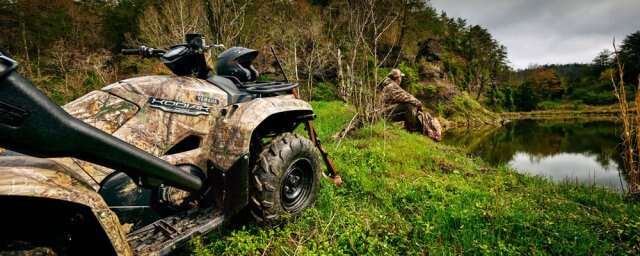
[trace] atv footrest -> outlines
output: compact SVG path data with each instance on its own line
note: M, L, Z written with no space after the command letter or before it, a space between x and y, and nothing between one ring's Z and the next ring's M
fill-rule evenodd
M126 236L135 255L146 255L150 254L165 255L171 252L171 251L187 242L192 237L206 233L214 229L222 224L225 218L223 213L218 209L212 207L204 209L195 209L177 215L164 218L131 233Z

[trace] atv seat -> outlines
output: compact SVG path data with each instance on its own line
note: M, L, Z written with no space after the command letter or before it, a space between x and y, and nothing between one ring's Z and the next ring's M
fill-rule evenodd
M215 75L205 79L209 82L226 92L228 97L228 105L249 101L253 99L253 95L252 95L244 90L241 90L231 79L221 76Z

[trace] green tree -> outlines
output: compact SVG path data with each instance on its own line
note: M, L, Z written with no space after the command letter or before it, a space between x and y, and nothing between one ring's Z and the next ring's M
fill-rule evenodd
M539 96L534 89L533 82L529 81L525 81L522 85L521 84L515 94L514 101L516 106L518 110L525 111L531 111L536 107L540 100Z
M620 52L621 58L625 65L625 75L624 79L629 83L634 84L638 84L638 76L640 73L640 30L626 36L622 43L620 47Z
M607 49L606 49L598 53L598 54L594 59L593 61L592 61L595 66L604 69L612 66L614 61L612 57L614 53Z
M144 8L150 0L111 0L109 4L107 4L104 10L104 16L105 36L109 42L114 51L118 51L126 46L130 46L127 43L127 38L137 37L138 33L138 27L136 22L141 15L144 15Z

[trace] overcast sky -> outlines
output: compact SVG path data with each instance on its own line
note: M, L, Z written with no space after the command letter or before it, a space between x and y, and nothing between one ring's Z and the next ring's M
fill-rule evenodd
M605 49L612 49L612 41L615 36L618 45L625 36L634 32L640 30L640 0L430 0L431 4L440 12L445 11L449 17L460 17L466 19L469 25L479 25L487 29L501 43L507 47L508 55L512 66L517 69L525 68L531 64L576 63L587 63L592 61L596 54Z

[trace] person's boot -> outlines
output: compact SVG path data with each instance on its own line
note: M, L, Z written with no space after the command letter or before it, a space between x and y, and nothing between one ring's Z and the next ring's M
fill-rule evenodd
M413 132L422 133L423 129L419 111L414 107L412 105L411 107L405 114L405 129L411 132Z

